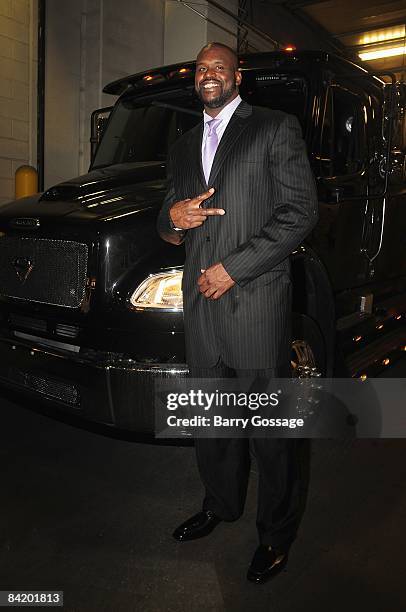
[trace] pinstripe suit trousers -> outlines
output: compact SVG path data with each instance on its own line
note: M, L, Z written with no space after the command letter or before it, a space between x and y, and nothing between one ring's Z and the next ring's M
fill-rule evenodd
M298 440L292 439L262 438L195 438L196 458L201 479L205 488L203 510L210 510L225 521L234 521L242 515L245 503L251 463L251 455L255 458L258 474L258 498L256 523L260 544L270 545L281 550L287 549L295 539L301 516L303 483L301 477L301 466L298 455ZM191 378L225 378L232 377L269 379L289 376L288 367L257 370L232 370L220 361L213 368L190 368Z

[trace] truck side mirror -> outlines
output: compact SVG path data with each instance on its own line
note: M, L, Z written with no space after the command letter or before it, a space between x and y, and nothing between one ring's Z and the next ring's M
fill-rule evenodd
M90 140L91 146L91 163L93 162L96 150L101 139L104 131L108 122L113 106L109 106L111 107L106 107L93 111L91 115L91 136Z

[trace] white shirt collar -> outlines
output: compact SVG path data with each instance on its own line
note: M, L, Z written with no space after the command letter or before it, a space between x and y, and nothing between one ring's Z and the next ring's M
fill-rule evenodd
M221 112L214 118L218 119L222 119L222 123L228 123L236 109L242 101L240 95L236 95L238 96L235 98L223 108ZM203 116L205 125L209 121L214 119L203 110Z

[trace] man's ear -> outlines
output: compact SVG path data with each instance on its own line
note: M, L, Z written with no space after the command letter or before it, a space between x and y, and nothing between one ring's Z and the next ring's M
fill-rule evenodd
M236 85L239 86L242 80L242 71L241 73L240 69L237 69L235 73Z

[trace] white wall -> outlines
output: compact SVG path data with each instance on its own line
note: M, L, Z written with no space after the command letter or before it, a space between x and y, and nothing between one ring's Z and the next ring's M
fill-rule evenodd
M14 198L14 173L19 166L25 164L36 165L36 107L37 43L37 4L35 0L11 0L0 2L0 203Z
M90 158L90 115L93 110L114 103L114 97L102 94L103 86L112 80L163 63L163 0L139 0L132 2L125 0L72 0L68 3L57 0L48 0L46 22L45 159L45 188L74 176L87 172Z
M67 2L60 2L56 0L49 0L47 4L46 21L45 102L45 188L51 184L58 182L64 178L78 174L80 89L81 83L81 16L82 0L71 0Z
M207 25L207 42L221 42L237 49L237 22L227 15L223 13L218 9L210 5L208 15L211 21ZM217 3L232 13L237 15L238 11L238 0L223 0ZM231 30L232 34L229 33Z
M234 20L203 0L198 3L190 2L188 7L174 0L165 0L165 26L164 49L164 64L170 64L194 59L201 48L209 41L219 41L236 48L237 27ZM237 14L238 6L238 0L223 0L221 3L223 7Z
M207 42L207 22L200 16L181 4L172 0L166 0L165 5L164 59L164 64L171 64L179 62L188 61L196 57L198 50ZM206 2L201 2L196 8L202 14L207 16L208 10Z
M45 112L45 188L61 181L87 172L90 159L90 115L93 110L113 104L116 98L102 93L103 86L110 82L123 76L167 64L194 59L199 49L210 40L218 40L235 46L236 38L207 21L175 0L72 0L65 2L58 0L48 0L46 22L46 89ZM203 0L192 4L200 12L236 33L236 23L211 7ZM237 12L237 0L223 0L224 6Z

